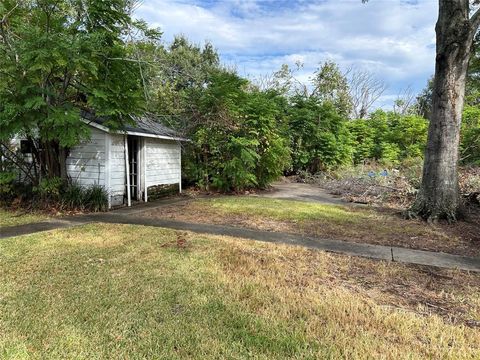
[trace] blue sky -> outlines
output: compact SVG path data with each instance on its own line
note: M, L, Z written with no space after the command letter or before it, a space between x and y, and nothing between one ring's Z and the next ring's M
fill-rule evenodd
M437 0L370 0L366 5L359 0L210 0L144 0L135 15L160 28L164 33L164 41L169 43L175 34L184 34L192 41L202 44L206 40L211 41L218 50L224 63L235 67L242 76L255 77L278 70L283 62L292 65L299 61L305 65L297 77L306 84L319 64L326 60L334 60L343 70L352 67L370 70L387 83L388 89L378 105L387 107L407 86L416 92L420 91L434 71L435 43L434 27L437 14Z

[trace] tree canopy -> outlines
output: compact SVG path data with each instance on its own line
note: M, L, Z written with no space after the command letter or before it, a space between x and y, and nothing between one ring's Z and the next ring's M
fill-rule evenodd
M2 142L17 133L36 141L34 154L40 166L39 173L45 176L66 176L61 161L66 157L64 149L72 146L88 136L88 128L80 119L81 110L90 111L98 115L108 117L108 126L117 127L129 119L128 115L142 112L145 106L138 63L129 60L133 55L127 43L129 34L134 29L142 31L150 37L156 37L156 33L148 30L142 22L135 21L130 17L132 2L124 0L95 1L91 0L39 0L18 2L6 0L0 4L0 71L2 78L0 85L0 121Z
M159 29L150 29L146 23L131 17L133 2L125 0L39 0L18 3L8 0L0 3L0 76L0 112L1 140L5 146L13 136L20 134L32 140L35 146L39 175L45 177L64 176L61 163L70 148L88 136L88 128L80 119L83 110L109 119L109 127L118 128L132 115L148 111L192 141L184 145L184 176L186 182L206 188L234 191L266 186L280 175L305 171L316 173L374 160L386 166L397 166L405 160L423 158L431 109L432 83L418 96L416 104L404 103L401 111L375 110L374 102L385 90L385 84L366 70L342 69L329 59L318 66L310 84L303 84L295 78L296 70L284 64L276 72L256 80L242 78L237 72L222 65L219 54L211 43L195 44L183 36L177 36L169 43L163 43ZM477 46L470 63L460 149L462 163L480 163L479 86L480 59Z

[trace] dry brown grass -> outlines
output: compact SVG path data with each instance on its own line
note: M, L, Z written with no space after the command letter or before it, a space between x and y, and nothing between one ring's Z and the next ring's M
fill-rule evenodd
M268 318L283 318L287 321L304 321L307 336L335 343L342 349L341 356L348 358L438 358L455 358L468 357L467 353L473 350L468 343L480 338L480 331L465 328L463 324L478 325L475 319L480 319L480 295L477 291L480 281L477 275L449 271L433 272L424 268L353 258L287 246L262 245L223 238L228 244L228 248L221 249L219 258L222 262L225 280L241 294L247 292L243 296L250 309ZM451 336L459 330L466 336L466 342L458 341ZM265 291L274 294L274 298L264 299L261 294ZM459 353L452 349L458 345L464 348ZM441 348L453 350L444 354Z
M226 237L201 235L140 226L109 224L92 224L72 229L7 239L0 243L0 356L5 359L50 358L260 358L271 359L286 358L425 359L471 359L480 357L480 330L473 327L480 316L480 275L454 271L441 271L329 254L293 246L269 244Z

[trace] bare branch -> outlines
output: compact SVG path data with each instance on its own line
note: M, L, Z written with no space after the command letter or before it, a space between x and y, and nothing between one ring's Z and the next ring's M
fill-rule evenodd
M472 25L473 30L474 34L478 29L480 25L480 8L478 8L474 13L471 18L470 21Z
M396 114L405 115L411 111L411 110L416 98L411 86L409 86L406 88L398 94L396 99L394 102L393 109Z
M364 118L368 113L377 100L381 97L387 88L387 86L383 80L376 78L374 74L366 70L360 70L350 69L345 73L348 75L349 83L350 95L353 107L352 114L354 118Z

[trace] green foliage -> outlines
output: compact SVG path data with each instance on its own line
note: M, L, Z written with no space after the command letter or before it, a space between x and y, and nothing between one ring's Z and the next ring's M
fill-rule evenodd
M289 153L288 146L281 134L281 127L279 127L280 106L277 101L278 93L269 91L262 91L250 88L247 81L228 71L219 70L211 74L209 85L199 96L196 108L200 116L195 119L196 123L191 131L192 146L187 157L187 174L199 185L207 188L211 185L216 188L225 191L233 190L237 191L253 187L263 187L282 174L289 161Z
M378 110L370 115L368 119L359 119L351 121L348 125L350 131L355 141L354 150L354 159L356 164L368 159L374 159L383 162L387 165L396 165L404 159L422 157L426 143L428 121L417 115L404 115Z
M358 164L367 159L374 157L375 141L375 135L376 133L374 127L370 126L368 122L364 119L358 119L348 123L348 127L353 139L354 143L354 163Z
M463 163L480 165L480 107L476 106L466 105L464 109L462 126L461 131L460 154L460 158Z
M102 186L96 185L92 185L87 188L75 183L73 183L68 185L61 195L63 208L71 210L86 210L96 212L108 210L108 191Z
M150 75L150 96L151 100L149 106L151 111L165 115L183 115L187 112L191 112L191 105L197 102L206 85L210 82L210 76L211 72L219 68L219 56L211 44L207 42L203 47L190 43L184 36L177 36L170 45L166 48L159 46L144 48L144 58L148 61L153 61L161 68L154 68L150 70L154 72ZM174 117L173 126L185 126L185 124L177 124Z
M103 186L97 185L92 185L86 188L84 194L84 198L83 203L86 209L93 212L106 211L108 208L108 197L109 195L107 190Z
M76 183L73 183L68 186L62 194L62 207L69 209L80 209L84 208L85 202L85 191L83 187Z
M65 0L44 0L40 1L5 1L0 8L0 17L2 21L2 35L0 39L0 72L2 79L0 86L0 118L1 140L5 140L16 134L22 133L39 139L45 152L50 153L50 159L57 159L57 163L46 162L40 166L44 176L53 177L61 175L58 148L67 148L76 144L82 139L88 137L88 128L80 119L81 110L86 109L108 117L112 127L119 127L129 114L137 113L143 109L142 85L138 64L130 60L132 53L126 42L126 36L136 25L141 26L141 22L133 21L130 17L132 3L128 0L79 1ZM37 161L42 162L44 158L38 157Z
M37 186L33 187L33 192L39 195L41 199L46 200L57 200L60 196L65 184L64 180L58 177L51 178L45 178L41 180Z
M292 167L294 172L301 170L307 170L314 172L331 168L344 164L351 163L353 154L352 139L347 127L347 120L337 113L333 105L328 102L322 104L317 97L295 96L292 100L292 106L288 109L289 129L288 133L290 134L292 153Z
M398 144L386 142L382 142L379 147L381 154L381 159L380 157L381 162L385 164L386 165L390 165L390 166L399 164L400 158L400 149L398 145Z
M13 194L14 188L14 182L16 178L17 177L15 173L10 171L0 171L0 199L5 199L9 197Z
M344 117L348 117L352 110L352 100L350 95L348 82L344 74L340 70L337 64L332 61L326 61L314 74L313 84L315 88L313 94L315 96L323 103L327 102L332 103L339 115Z

